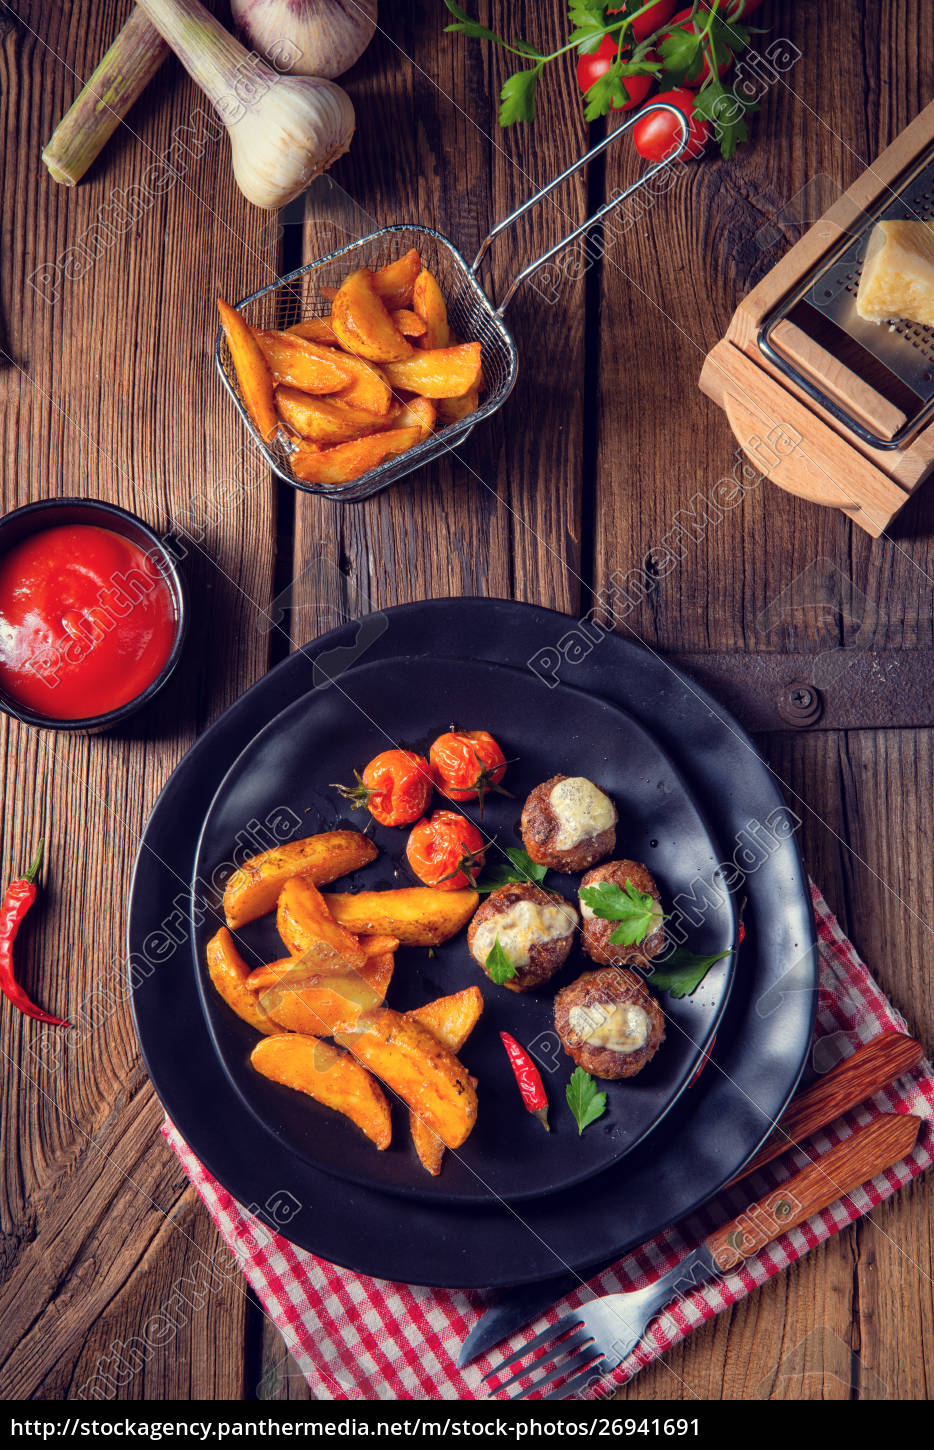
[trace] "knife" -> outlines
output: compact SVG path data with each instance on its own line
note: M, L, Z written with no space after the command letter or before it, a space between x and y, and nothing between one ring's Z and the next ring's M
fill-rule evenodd
M791 1101L772 1133L730 1184L735 1184L856 1105L919 1063L923 1055L922 1044L902 1033L887 1032L855 1049L854 1053ZM483 1314L462 1345L457 1358L457 1367L462 1369L582 1285L583 1276L569 1272L551 1279L509 1291Z

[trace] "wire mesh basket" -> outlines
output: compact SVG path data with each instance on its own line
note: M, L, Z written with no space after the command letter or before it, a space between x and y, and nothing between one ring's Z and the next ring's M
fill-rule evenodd
M475 426L499 410L514 386L518 369L517 347L503 321L503 313L519 285L537 269L596 224L660 171L677 161L688 143L689 126L682 112L663 102L644 107L493 228L470 265L449 239L430 227L402 224L388 226L305 265L236 304L249 325L266 330L282 330L304 320L328 315L330 304L321 294L321 288L337 288L349 272L365 267L375 271L410 249L418 250L423 266L434 274L445 298L451 327L464 341L480 341L485 389L474 412L433 432L422 442L390 458L352 482L334 486L311 484L295 476L289 463L290 449L285 440L266 443L254 426L245 408L223 330L218 330L215 351L217 369L245 425L269 466L280 479L300 490L349 502L364 500L465 440ZM492 243L509 227L640 120L655 111L670 113L681 131L678 143L664 160L657 162L591 216L516 274L498 307L489 299L478 278L478 271Z

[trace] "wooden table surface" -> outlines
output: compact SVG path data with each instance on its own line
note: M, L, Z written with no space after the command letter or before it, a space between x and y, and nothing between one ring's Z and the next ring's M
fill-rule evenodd
M179 677L160 701L121 733L97 739L38 734L1 717L2 879L19 870L44 832L50 860L43 906L22 937L21 974L43 1001L88 1021L57 1069L32 1053L40 1028L4 1009L0 1221L0 1394L64 1399L150 1314L201 1253L223 1245L159 1132L163 1112L142 1066L126 1001L100 1002L101 982L118 981L130 869L146 813L191 742L288 649L358 611L452 593L510 596L579 614L614 570L644 569L648 594L628 623L650 645L756 689L762 661L787 674L839 647L904 652L931 677L934 485L922 490L887 537L874 542L838 514L796 501L764 482L662 577L652 554L678 512L736 466L736 447L723 417L696 389L700 365L744 291L931 98L934 15L925 0L767 0L760 17L804 55L768 93L739 154L686 167L671 192L594 267L547 298L527 287L509 309L522 367L509 404L461 450L365 504L345 506L288 492L244 453L245 437L213 370L214 296L236 299L336 243L342 230L409 219L433 224L470 254L491 224L588 147L569 62L545 82L536 126L499 133L493 121L504 61L488 47L444 34L441 0L382 3L384 28L347 81L359 118L353 149L331 173L345 195L336 220L300 207L278 228L236 191L223 140L112 233L95 261L81 238L118 208L190 117L199 95L172 59L79 188L56 187L38 160L42 144L128 13L127 0L0 3L0 89L6 99L1 314L3 508L68 493L114 501L187 538L193 625ZM923 1180L810 1255L637 1378L622 1398L928 1397L934 1313L930 1197ZM925 1042L934 1039L930 965L932 746L929 718L880 717L870 692L847 695L847 729L790 731L775 714L756 740L802 814L805 862L884 988ZM119 1392L128 1398L253 1397L262 1378L282 1398L308 1395L242 1282L231 1280ZM634 170L623 144L495 251L490 284L500 295L520 260L554 241ZM563 5L477 1L472 10L552 49L563 34ZM298 575L284 630L262 628L262 610ZM56 264L56 297L46 301L28 279ZM844 580L858 606L843 609L832 579Z

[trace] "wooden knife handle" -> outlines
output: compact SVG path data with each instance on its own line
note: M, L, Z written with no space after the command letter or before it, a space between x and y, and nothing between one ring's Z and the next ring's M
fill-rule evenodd
M922 1044L904 1034L892 1031L883 1033L868 1043L860 1045L851 1055L791 1101L771 1135L754 1156L731 1182L736 1182L781 1155L788 1147L796 1145L918 1064L923 1056Z
M922 1120L908 1114L884 1114L856 1131L851 1137L821 1155L775 1190L768 1193L706 1239L705 1244L719 1270L726 1273L782 1233L798 1225L905 1157L914 1147Z

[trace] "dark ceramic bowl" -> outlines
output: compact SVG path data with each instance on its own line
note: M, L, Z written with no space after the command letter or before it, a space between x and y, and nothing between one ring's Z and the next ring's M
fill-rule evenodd
M141 693L117 708L105 713L78 719L60 719L31 710L0 689L0 709L13 718L35 727L74 732L94 733L113 728L152 700L172 675L180 657L188 625L188 613L185 587L176 559L157 534L135 515L113 504L86 498L62 498L44 500L26 505L0 517L0 556L27 536L54 527L79 524L108 529L137 545L153 560L172 595L175 615L175 632L171 651L161 671Z

